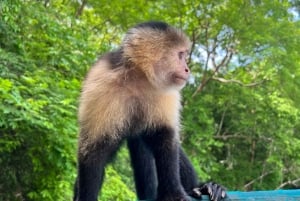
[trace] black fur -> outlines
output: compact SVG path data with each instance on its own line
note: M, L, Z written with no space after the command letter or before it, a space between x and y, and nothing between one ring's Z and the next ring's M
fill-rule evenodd
M111 65L109 66L113 69L114 69L118 68L123 67L123 62L124 64L122 53L123 55L123 53L122 49L119 49L113 52L110 52L103 56L101 59L103 59L103 58L108 60L109 61Z
M194 188L199 184L196 173L191 163L188 159L184 152L183 151L181 147L180 149L180 153L179 157L180 161L179 160L180 166L180 173L181 183L188 194L191 195Z
M150 147L155 159L156 165L158 183L157 190L157 200L174 200L177 196L179 200L190 200L186 196L186 194L182 186L180 181L179 166L179 145L176 139L175 133L172 128L165 127L161 127L152 132L147 133L144 137L144 140L148 147Z
M166 127L157 128L145 131L142 136L128 139L128 145L130 152L135 176L135 180L137 188L137 192L139 199L152 199L157 197L157 200L174 200L173 198L178 197L178 199L188 201L187 195L181 184L179 170L179 165L182 164L184 168L181 172L182 172L186 175L193 169L188 162L186 165L185 157L179 157L179 153L183 153L179 150L179 145L175 138L173 129ZM107 138L105 141L94 143L96 144L90 146L88 155L84 156L79 155L78 178L76 185L75 194L74 200L79 201L96 201L99 190L103 181L104 169L105 165L114 154L119 146L119 143L111 143ZM186 184L190 180L186 178ZM181 163L179 162L180 158L183 159ZM195 179L196 178L192 178L191 181Z
M182 149L174 139L172 129L164 127L158 129L145 131L138 137L132 137L128 138L128 146L131 158L131 162L134 172L137 195L140 200L153 200L157 198L157 201L162 200L168 200L173 201L177 194L181 201L183 196L187 194L196 198L200 198L202 194L209 195L212 200L221 200L225 191L223 187L214 183L207 183L199 184L196 173L192 165L184 153ZM100 143L96 143L90 147L88 156L79 157L78 174L78 178L82 179L76 179L74 201L96 201L101 184L103 183L104 169L106 163L110 161L119 146L119 143L110 143L107 139ZM194 194L195 188L201 194ZM169 146L168 143L173 141L173 146ZM186 197L186 201L191 200ZM78 189L80 185L80 194Z
M157 184L158 184L156 172L156 166L154 157L152 152L147 146L144 141L142 137L137 137L135 138L130 138L128 141L128 147L130 152L131 158L131 163L134 170L136 189L139 200L154 200L157 195ZM186 192L190 195L193 195L193 189L199 185L196 173L192 165L183 151L182 148L179 148L179 162L180 176L181 184Z
M159 21L150 21L148 22L142 23L137 25L135 28L145 28L149 27L150 28L159 30L164 31L168 29L169 25L167 23Z
M137 194L138 198L141 200L145 200L149 199L153 200L156 198L157 194L157 187L158 181L157 183L156 167L154 157L151 150L147 147L145 143L141 137L135 137L137 138L132 138L128 139L128 146L131 158L131 162L133 169Z
M79 164L78 165L78 175L75 186L75 190L74 201L96 201L98 196L98 192L102 185L105 172L104 168L107 163L111 161L119 147L122 141L114 142L107 138L106 138L101 141L97 141L92 144L89 144L88 153L85 155L79 152L78 157ZM85 139L81 139L81 142L84 143Z

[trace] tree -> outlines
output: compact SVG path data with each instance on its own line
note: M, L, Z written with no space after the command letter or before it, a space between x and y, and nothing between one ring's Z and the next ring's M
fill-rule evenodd
M78 21L66 11L67 7L59 7L62 3L47 7L37 1L1 1L0 42L0 72L1 76L0 81L0 120L0 168L2 173L0 177L0 200L70 200L76 173L75 164L76 154L77 122L76 118L77 108L77 101L80 90L80 83L84 74L96 57L96 46L85 39L91 37L86 31L86 25ZM120 185L124 187L124 183L116 176L113 183L116 187ZM131 193L128 189L128 193L124 192L124 197L133 198Z
M136 23L148 20L163 20L184 30L189 34L192 41L190 64L194 78L184 90L182 140L186 151L192 160L201 178L205 180L212 179L227 186L231 190L248 190L299 187L300 174L299 170L300 160L297 154L300 148L299 135L300 66L299 53L300 31L297 1L274 1L270 0L252 1L231 0L227 1L133 1L122 2L114 0L108 2L91 0L77 1L70 0L58 1L44 1L2 0L0 6L0 171L6 173L0 175L0 200L70 200L72 196L72 188L76 173L77 113L78 97L82 80L88 69L96 59L98 55L119 45L124 32ZM104 200L117 199L134 199L132 174L128 167L128 153L122 148L120 160L108 169L102 195ZM111 191L111 185L118 189Z
M297 93L299 83L294 78L298 76L299 66L298 50L294 48L299 46L299 24L294 19L289 11L291 6L288 2L260 1L249 2L239 1L229 1L219 3L202 3L194 7L194 13L199 14L199 23L194 23L195 28L191 29L194 49L191 60L196 79L194 84L187 89L185 95L185 140L191 155L195 156L194 160L202 168L199 173L205 177L216 178L231 189L246 190L283 188L291 185L299 186L299 173L296 168L300 164L296 153L299 148L299 135L296 130L298 126L299 112ZM204 174L209 172L210 176Z

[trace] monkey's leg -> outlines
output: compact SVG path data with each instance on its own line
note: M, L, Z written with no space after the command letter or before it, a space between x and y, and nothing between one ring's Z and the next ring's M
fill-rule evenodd
M116 151L120 143L113 142L108 139L100 141L94 142L89 144L81 141L79 144L78 169L77 188L76 192L75 201L97 201L98 194L102 184L103 183L104 171L105 166L110 159ZM86 146L83 148L80 146Z
M184 152L183 151L181 147L180 150L180 175L182 184L185 190L190 196L198 198L201 198L201 195L209 195L211 200L220 200L226 197L226 193L225 188L224 188L220 185L216 184L212 182L204 183L200 183L198 182L196 173L191 163Z
M78 199L78 187L79 189L78 184L78 176L75 181L74 188L73 201L77 201Z
M172 128L162 127L163 128L158 128L154 131L149 133L144 137L145 141L154 154L157 171L158 184L157 193L157 201L190 201L181 184L180 178L179 165L179 143L175 136L176 134Z
M131 157L131 162L133 169L134 173L135 183L137 194L139 200L152 200L156 198L157 180L155 163L153 154L152 153L148 148L140 137L135 137L137 138L132 138L128 139L128 146Z
M180 148L179 152L180 168L180 174L181 182L186 192L190 195L193 193L193 189L199 186L198 177L191 163L184 152L183 151L181 147Z

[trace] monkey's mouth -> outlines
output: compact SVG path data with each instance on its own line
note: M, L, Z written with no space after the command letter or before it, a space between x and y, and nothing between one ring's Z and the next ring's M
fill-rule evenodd
M178 85L182 85L186 83L188 78L183 76L174 76L173 80L174 78L174 81L172 81Z
M179 80L183 81L187 81L188 78L183 76L174 76L175 80L178 80L181 81Z

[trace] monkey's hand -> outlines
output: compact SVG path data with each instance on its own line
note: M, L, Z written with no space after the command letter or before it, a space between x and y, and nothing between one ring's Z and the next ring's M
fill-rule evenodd
M208 183L200 184L199 187L193 189L191 194L190 195L195 198L201 198L202 195L208 195L211 201L219 201L226 198L226 200L231 200L227 197L226 190L226 189L220 185L217 184L212 182L210 182Z

